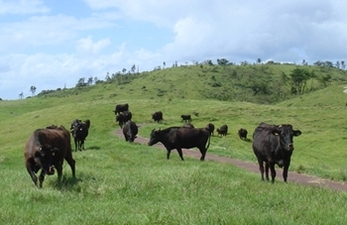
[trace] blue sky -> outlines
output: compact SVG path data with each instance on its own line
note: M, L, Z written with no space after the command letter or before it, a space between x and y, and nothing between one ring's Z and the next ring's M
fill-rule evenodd
M304 60L311 64L319 60L340 61L347 61L347 0L281 0L277 1L239 0L232 1L226 0L209 1L205 0L122 0L62 0L58 1L28 0L0 0L0 99L18 99L21 92L26 97L31 95L30 86L36 86L36 94L43 90L67 87L74 87L80 78L98 77L103 80L107 73L116 73L124 68L128 70L135 64L141 71L152 70L165 62L168 67L176 61L180 64L202 62L208 59L215 61L221 57L235 63L246 61L253 63L259 58L264 62L268 60L300 63Z

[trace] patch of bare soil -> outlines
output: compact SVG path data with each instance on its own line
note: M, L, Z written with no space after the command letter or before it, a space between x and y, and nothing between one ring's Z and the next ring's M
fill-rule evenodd
M329 188L338 191L347 191L347 184L342 182L337 182L330 180L307 175L294 172L288 172L288 182L296 183L304 185L309 185L318 187ZM236 159L224 157L213 155L207 153L205 159L206 160L211 160L220 162L229 163L252 172L259 173L259 181L260 179L260 174L258 165L250 162L241 161ZM201 155L199 151L188 149L183 149L183 155L199 159ZM149 139L139 136L135 140L136 143L144 144L148 143ZM119 137L125 141L123 134L121 129L117 129L115 133ZM158 148L166 151L165 147L160 143L153 145ZM276 168L278 175L283 173L279 168ZM277 180L282 178L280 176L276 176Z

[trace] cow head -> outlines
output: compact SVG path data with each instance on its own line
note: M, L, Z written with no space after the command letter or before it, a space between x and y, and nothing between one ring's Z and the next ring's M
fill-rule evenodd
M301 131L299 130L293 130L292 125L283 124L285 125L280 125L275 128L272 132L274 135L279 136L280 140L280 144L282 148L289 151L294 151L293 138L294 137L301 135Z
M45 145L47 146L42 146L39 150L35 152L34 159L37 167L41 168L45 173L49 175L53 175L54 173L54 166L55 160L58 154L60 153L58 148L50 146L51 145Z
M79 135L79 134L83 133L83 130L88 130L88 124L86 124L82 122L75 124L72 130L71 131L71 132L73 136L74 137L78 137Z
M150 141L149 139L148 145L151 146L159 142L160 140L160 130L156 131L158 130L153 129L150 135Z

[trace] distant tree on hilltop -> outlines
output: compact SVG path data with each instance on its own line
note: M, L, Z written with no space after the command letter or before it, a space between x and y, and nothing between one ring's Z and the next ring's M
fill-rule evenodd
M30 89L31 94L32 92L32 96L34 96L36 91L36 87L35 86L31 86Z

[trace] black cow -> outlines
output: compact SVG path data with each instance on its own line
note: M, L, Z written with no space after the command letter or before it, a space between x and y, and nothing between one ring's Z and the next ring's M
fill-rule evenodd
M129 141L130 143L134 142L134 139L138 136L136 136L138 133L138 127L135 122L134 122L130 120L128 121L127 121L123 127L123 130L122 130L126 141Z
M85 140L89 133L90 121L88 118L87 120L83 121L79 120L75 120L75 124L73 120L73 123L71 132L74 139L75 147L75 151L85 149L84 144Z
M157 130L153 129L150 135L150 139L148 143L151 146L159 142L163 144L167 150L167 159L169 159L170 155L172 149L177 149L178 152L181 159L183 160L182 148L192 148L196 147L200 150L201 156L199 160L204 161L207 150L210 144L210 134L208 130L204 128L196 128L174 127L170 127L163 130Z
M112 111L116 114L115 115L122 113L121 112L129 111L129 104L127 103L123 104L118 104L115 106L115 110Z
M36 174L40 169L41 171L39 178L39 187L42 188L42 184L46 175L54 175L54 167L57 171L58 175L58 181L61 181L63 166L63 160L65 159L71 167L73 177L75 177L75 161L72 157L71 143L71 139L69 131L62 126L57 127L53 125L46 129L38 129L34 131L27 141L25 147L24 151L25 163L27 170L33 181L37 187L37 179Z
M163 121L163 115L162 111L158 111L152 114L152 119L155 121L153 122L158 122L159 123L162 119Z
M116 122L118 122L119 126L122 128L124 124L128 121L132 119L132 113L130 111L127 111L119 113L116 117Z
M238 134L239 138L243 140L247 140L247 136L248 132L246 129L242 128L240 128L238 132Z
M206 130L207 128L210 132L210 135L213 135L214 134L214 130L215 128L214 124L210 123L208 123L206 127Z
M264 162L265 164L265 168L266 180L269 180L268 172L270 167L271 173L271 181L273 184L276 176L275 164L282 168L283 166L283 178L285 182L287 182L288 170L290 163L292 153L294 149L293 141L293 137L301 135L301 130L293 130L293 126L288 124L278 125L269 125L264 123L260 123L253 133L253 143L252 145L254 154L256 155L258 161L261 174L261 180L264 181Z
M228 131L228 126L227 125L223 125L219 128L217 128L217 131L218 135L225 136L227 135Z
M181 117L182 121L189 122L191 122L191 115L181 115Z

